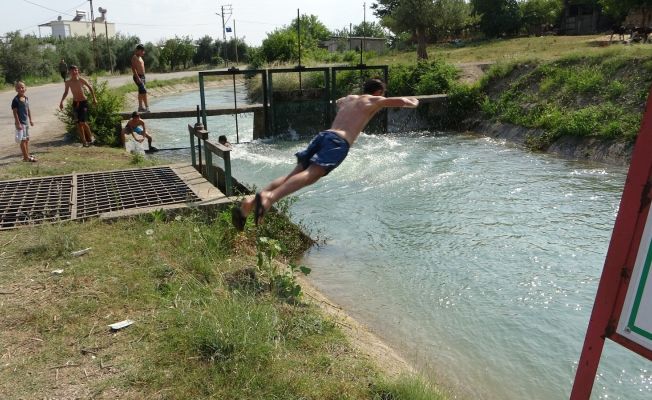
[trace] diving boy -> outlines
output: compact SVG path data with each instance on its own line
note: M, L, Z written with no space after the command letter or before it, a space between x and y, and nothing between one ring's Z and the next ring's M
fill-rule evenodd
M273 181L252 199L244 200L239 207L232 208L232 222L238 230L244 229L245 221L248 214L254 211L254 220L256 224L260 223L264 214L275 203L284 197L304 187L314 183L340 165L346 157L350 148L366 125L377 112L386 107L397 107L414 108L418 106L418 99L411 97L384 97L385 91L385 85L380 79L370 79L365 82L362 95L349 95L337 100L338 112L330 129L320 133L311 141L306 149L296 153L298 164L288 175L278 178Z

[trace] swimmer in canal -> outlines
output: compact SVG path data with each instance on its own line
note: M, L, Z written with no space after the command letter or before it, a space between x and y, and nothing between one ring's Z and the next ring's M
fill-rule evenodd
M347 155L350 147L374 115L383 108L390 107L413 108L418 106L418 99L411 97L384 97L385 91L385 83L379 79L369 79L364 83L362 95L349 95L336 101L338 111L330 129L322 132L315 136L305 149L296 153L297 165L288 175L280 177L274 180L253 198L245 200L237 206L232 209L232 223L240 231L244 229L247 216L253 211L256 225L261 223L264 215L274 203L294 192L314 183L329 173L343 162Z

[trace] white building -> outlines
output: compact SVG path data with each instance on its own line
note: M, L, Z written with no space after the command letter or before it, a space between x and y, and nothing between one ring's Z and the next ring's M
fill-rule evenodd
M52 21L44 24L39 25L39 32L41 27L50 27L52 31L52 37L60 39L76 36L92 36L92 22L86 18L86 12L78 10L72 21L63 20L61 16L58 17L56 21ZM114 23L105 22L105 17L104 15L95 19L95 26L96 36L106 35L110 38L114 37L116 32Z

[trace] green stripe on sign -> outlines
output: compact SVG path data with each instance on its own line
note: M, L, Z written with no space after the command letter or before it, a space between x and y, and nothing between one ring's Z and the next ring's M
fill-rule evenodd
M631 314L628 323L628 328L632 331L652 341L652 332L647 331L644 329L636 326L636 321L647 280L649 276L650 266L652 263L652 240L648 245L648 250L640 281L637 290Z

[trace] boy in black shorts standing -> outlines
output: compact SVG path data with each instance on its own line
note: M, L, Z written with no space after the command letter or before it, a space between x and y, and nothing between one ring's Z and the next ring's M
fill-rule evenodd
M142 44L138 44L131 59L131 66L134 82L138 88L138 105L139 103L138 112L149 112L146 86L145 67L143 57L145 53L145 48Z
M73 110L76 119L80 137L83 146L87 147L94 144L95 140L91 132L90 127L87 122L88 112L88 101L84 92L84 86L92 96L94 106L97 102L94 91L90 84L84 79L79 76L79 70L77 66L71 65L69 69L71 77L65 83L65 90L59 106L63 111L63 103L70 89L72 93L73 99Z

